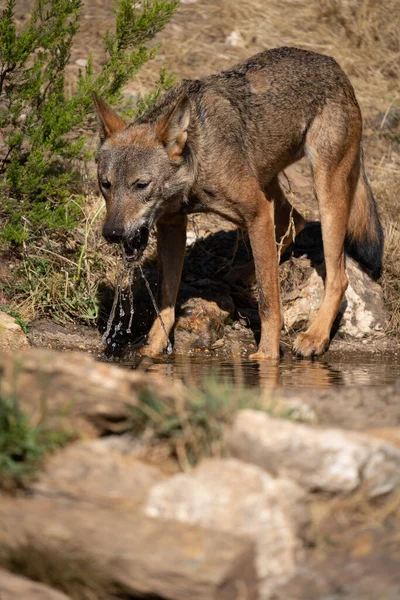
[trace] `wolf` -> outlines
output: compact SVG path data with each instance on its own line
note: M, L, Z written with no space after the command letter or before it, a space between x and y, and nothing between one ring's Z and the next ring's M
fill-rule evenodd
M253 254L257 284L261 333L258 349L250 358L278 359L280 355L280 335L282 324L279 290L277 240L281 250L289 246L306 225L306 219L290 205L277 179L280 172L304 156L309 161L320 215L326 271L324 296L314 322L294 340L293 353L301 358L322 355L329 346L331 330L348 283L345 268L345 246L375 280L380 277L382 265L383 233L374 199L365 174L362 146L362 116L351 83L336 61L331 57L293 47L283 47L262 52L226 71L197 80L184 80L168 91L154 107L129 126L94 93L94 102L99 122L98 182L107 205L103 234L107 241L122 244L126 261L137 261L145 249L151 228L156 224L159 265L162 278L161 314L168 335L174 325L175 307L185 252L187 214L210 211L247 230ZM149 355L161 354L167 343L161 323L156 318L142 352Z

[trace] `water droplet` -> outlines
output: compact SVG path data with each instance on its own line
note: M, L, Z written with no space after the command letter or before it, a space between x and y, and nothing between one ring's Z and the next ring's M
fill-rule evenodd
M139 269L142 277L144 281L151 300L153 304L156 313L166 337L167 343L167 349L166 347L167 354L172 354L172 345L169 339L164 322L163 321L161 314L153 295L151 288L147 279L145 276L141 265L139 263Z

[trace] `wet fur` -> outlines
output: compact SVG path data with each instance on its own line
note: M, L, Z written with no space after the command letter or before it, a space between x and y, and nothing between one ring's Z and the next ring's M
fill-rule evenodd
M110 180L110 190L102 190L107 202L107 217L105 229L129 244L139 227L157 224L160 267L163 273L162 312L168 331L173 327L175 303L182 269L186 231L186 215L195 212L213 212L248 230L253 253L260 300L259 307L262 329L256 358L278 358L281 321L276 240L285 235L292 216L297 234L305 227L305 219L286 201L278 182L278 173L305 155L310 163L320 211L326 267L325 295L317 316L307 331L299 335L294 344L294 352L301 356L320 355L328 348L331 328L347 285L344 254L344 243L373 277L379 276L382 264L383 236L374 200L365 175L361 145L362 121L359 106L349 80L333 58L294 48L280 48L260 53L227 71L199 80L185 80L175 87L152 109L130 126L126 125L96 97L102 143L99 154L99 181ZM144 352L157 355L165 345L165 338L157 320L153 326ZM151 180L147 193L136 189L134 182L144 177ZM283 249L293 241L292 232L283 242Z

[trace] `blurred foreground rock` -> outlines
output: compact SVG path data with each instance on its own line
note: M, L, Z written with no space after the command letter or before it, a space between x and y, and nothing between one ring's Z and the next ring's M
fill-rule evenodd
M359 557L354 550L352 554L342 550L327 559L299 569L290 581L278 588L272 596L271 600L398 600L400 596L400 579L399 575L400 553L400 545L397 540L391 543L389 549L383 540L369 531L362 534L363 546ZM368 542L372 543L368 549Z
M368 497L374 497L386 494L396 489L400 483L400 450L375 437L364 434L328 428L317 428L284 420L277 420L260 411L244 410L238 413L233 427L228 437L228 445L234 456L257 465L277 476L290 478L309 491L322 491L330 493L349 493L361 487Z
M127 506L134 508L144 501L150 488L162 480L163 476L159 470L151 465L147 465L134 457L110 450L100 439L86 442L77 442L68 446L63 450L49 457L46 462L44 470L30 488L37 494L58 498L67 497L72 499L105 505L116 502L120 502Z
M0 352L21 350L29 347L28 340L21 327L13 317L4 312L0 311Z
M302 544L299 538L302 529L308 524L309 518L305 503L305 494L297 485L285 478L274 478L257 467L233 459L215 460L205 461L190 474L179 474L155 486L150 492L148 500L144 508L146 515L163 519L173 519L183 523L200 525L216 531L222 531L244 535L256 542L257 552L257 572L261 599L269 598L271 592L280 580L285 579L293 573L297 561L300 557Z
M14 575L0 568L0 600L71 600L67 596L49 587L22 577Z
M0 355L0 367L2 374L2 391L11 396L15 394L20 399L21 405L26 411L32 422L40 422L45 411L47 423L51 426L78 434L100 435L113 432L119 433L131 428L131 409L138 404L139 394L150 391L165 401L179 399L184 391L180 382L171 382L166 386L164 380L154 375L150 379L144 371L131 371L108 364L96 362L92 356L80 353L65 353L38 349L13 355Z
M335 596L329 570L315 593L300 577L307 567L319 574L324 567L307 563L316 523L311 519L315 502L348 500L366 503L373 517L377 495L380 509L386 504L396 506L400 482L400 456L398 427L381 427L379 414L388 414L395 425L399 419L399 388L395 385L378 388L276 389L260 393L259 406L312 422L329 419L347 427L356 423L369 432L361 433L271 418L264 411L240 410L233 425L225 434L225 449L236 457L204 459L194 470L169 477L161 459L163 472L137 458L149 461L152 452L165 452L170 461L175 442L155 437L151 430L138 436L132 417L134 410L150 392L182 411L191 389L161 377L97 362L88 355L31 350L0 356L2 391L8 395L16 393L33 424L44 418L47 425L71 431L82 437L99 437L94 440L76 441L47 458L35 481L30 484L26 497L11 498L0 492L0 548L29 544L78 554L126 590L126 595L145 594L172 600L253 600L325 600ZM386 570L376 582L379 593L386 579ZM296 598L296 582L304 594Z
M127 596L139 594L158 596L167 600L232 600L239 597L245 600L256 600L257 594L253 544L245 538L182 524L178 522L149 519L118 506L106 509L75 502L57 502L46 499L2 499L0 503L0 545L15 548L29 542L30 546L63 551L74 549L107 577L121 587ZM16 595L20 598L32 598Z

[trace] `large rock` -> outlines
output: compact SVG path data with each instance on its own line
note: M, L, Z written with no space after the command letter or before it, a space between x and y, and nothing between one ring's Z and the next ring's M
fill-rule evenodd
M176 322L175 333L175 350L178 352L185 352L195 349L210 349L216 341L223 337L226 324L230 321L234 311L234 307L233 302L227 291L226 286L216 286L214 282L207 280L200 280L199 283L200 288L208 285L207 295L210 295L214 290L215 294L213 300L194 296L182 304L179 315ZM198 294L200 289L193 290L193 294ZM218 288L221 287L225 294Z
M323 560L313 561L299 569L292 579L276 590L271 600L398 600L400 596L400 579L399 575L400 545L396 537L379 535L379 529L375 524L371 528L373 533L364 530L358 534L353 531L353 538L356 544L359 537L362 545L358 553L356 548L347 549L342 542L339 548Z
M383 333L387 322L387 312L384 305L383 290L379 284L371 280L351 258L346 257L346 270L349 280L349 284L339 311L339 317L340 321L339 332L354 338L362 338L368 335L378 335ZM284 308L284 318L285 326L290 330L298 330L313 320L321 304L324 293L324 286L321 274L322 269L313 270L304 283L283 296ZM305 273L309 262L303 259L297 263L302 266Z
M0 352L14 351L30 347L28 341L20 325L16 321L15 319L6 313L0 311Z
M71 552L75 549L108 579L121 587L127 596L146 595L159 596L168 600L231 600L240 596L244 600L256 600L257 594L253 543L244 538L171 521L150 519L121 507L94 508L85 503L50 501L46 499L3 499L0 503L0 544L15 548L28 543L32 548L36 545L61 552Z
M361 431L371 428L385 428L393 426L400 426L400 381L390 385L373 385L374 371L389 372L390 368L397 369L391 357L388 366L385 362L386 355L376 356L355 356L342 355L333 359L331 363L327 361L303 361L299 364L295 361L293 369L288 370L283 381L284 386L266 391L265 406L268 408L288 404L303 406L303 415L307 414L307 407L319 422L341 428ZM366 385L354 385L355 364L360 371L367 372ZM288 410L289 415L302 418L302 414ZM340 385L332 385L332 381L338 381ZM293 383L304 387L290 387ZM282 378L277 382L282 386ZM390 439L385 440L393 444Z
M245 535L257 542L257 572L260 585L260 598L267 598L277 582L291 575L295 568L297 555L301 549L301 543L298 535L309 517L304 504L304 494L297 485L285 479L276 479L254 466L232 459L211 459L205 461L190 474L179 474L157 485L151 490L144 510L146 515L163 519L175 519L184 523L203 525L217 532L222 531Z
M162 480L163 476L157 468L147 465L134 457L113 451L101 439L87 442L77 442L49 457L46 462L44 470L31 487L35 492L54 497L67 497L72 499L106 505L112 502L121 502L131 507L135 507L145 500L148 490L154 485Z
M0 568L0 600L69 600L69 597L49 587L22 577L12 574Z
M233 427L228 436L228 446L234 456L259 466L271 473L294 480L304 488L311 491L319 490L332 493L342 493L351 492L362 486L368 497L374 497L393 491L400 483L400 450L374 437L364 434L329 428L319 428L283 420L277 420L260 411L244 410L238 413Z
M2 391L6 394L16 394L32 422L39 422L45 414L47 425L72 431L92 435L114 432L118 433L131 429L132 423L132 407L137 406L141 393L154 393L161 401L170 402L178 401L182 396L184 387L178 382L169 382L167 387L164 380L154 375L150 379L144 371L130 371L113 365L96 362L92 356L80 353L65 353L37 349L27 352L16 353L12 356L0 355L0 370L2 374Z

